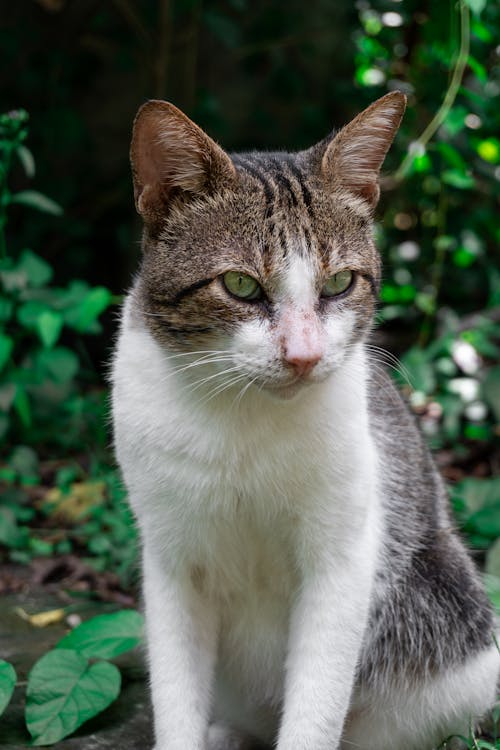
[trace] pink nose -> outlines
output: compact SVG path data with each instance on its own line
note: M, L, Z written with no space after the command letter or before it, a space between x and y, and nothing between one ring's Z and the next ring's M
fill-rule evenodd
M311 354L307 356L285 356L285 361L292 366L297 376L303 377L309 374L320 360L322 356L321 354Z

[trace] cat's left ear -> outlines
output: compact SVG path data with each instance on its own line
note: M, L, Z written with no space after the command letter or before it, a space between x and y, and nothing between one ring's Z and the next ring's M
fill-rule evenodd
M168 212L171 201L181 193L187 201L194 196L211 194L234 181L236 170L230 158L207 134L171 103L152 99L141 107L135 119L130 153L133 177L136 208L146 222L160 222Z
M406 97L402 92L396 91L384 96L376 101L342 129L327 146L321 161L321 171L323 178L336 188L344 188L367 201L373 208L378 201L380 192L379 183L379 174L382 164L398 129L406 106Z

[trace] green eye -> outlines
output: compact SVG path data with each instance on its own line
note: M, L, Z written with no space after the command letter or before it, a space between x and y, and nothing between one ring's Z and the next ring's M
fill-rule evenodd
M348 289L351 285L353 278L353 274L350 270L345 270L331 276L325 283L322 288L321 293L322 297L332 297L340 294Z
M236 271L229 271L223 275L223 282L227 290L236 297L246 300L254 300L262 298L262 289L257 280L250 276Z

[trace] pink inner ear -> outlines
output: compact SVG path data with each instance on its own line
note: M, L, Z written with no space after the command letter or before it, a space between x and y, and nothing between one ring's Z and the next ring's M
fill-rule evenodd
M153 217L163 213L172 189L177 187L187 192L198 193L205 191L210 183L211 189L219 183L226 183L234 177L235 169L230 159L221 148L185 115L172 104L161 101L152 101L145 104L140 110L135 120L131 149L131 156L137 209L144 216L150 215Z
M207 166L201 144L186 125L172 117L160 117L154 114L145 119L138 134L134 163L138 187L148 187L151 194L167 194L174 187L194 192L202 191L207 179Z

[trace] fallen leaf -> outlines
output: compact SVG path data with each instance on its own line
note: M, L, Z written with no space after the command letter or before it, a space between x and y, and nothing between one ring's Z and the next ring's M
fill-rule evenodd
M73 483L70 487L69 492L64 492L57 488L53 488L47 492L44 498L44 505L50 509L50 515L54 518L64 521L74 522L79 521L89 514L91 509L102 504L105 497L106 486L104 482L100 481L93 481L89 482L79 482Z
M61 608L37 613L30 615L25 610L18 606L15 610L16 614L24 620L28 622L35 627L44 627L61 622L65 616L65 610Z

